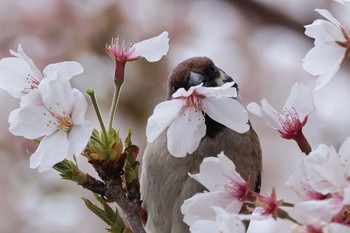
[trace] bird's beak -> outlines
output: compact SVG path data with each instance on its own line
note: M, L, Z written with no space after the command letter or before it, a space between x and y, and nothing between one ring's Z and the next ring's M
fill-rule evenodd
M210 78L201 74L193 72L190 73L190 75L188 83L189 86L196 86L202 83L203 83L203 86L210 87L221 86L225 83L234 81L233 80L231 77L221 70L218 76L214 78Z
M217 85L217 86L221 86L225 83L229 82L233 82L234 81L231 77L221 70L220 69L220 74L215 80L215 81Z

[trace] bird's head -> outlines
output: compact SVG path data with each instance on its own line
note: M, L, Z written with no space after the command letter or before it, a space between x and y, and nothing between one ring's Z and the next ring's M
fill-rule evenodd
M168 92L168 99L171 99L173 94L180 88L187 90L192 86L195 86L203 83L203 86L208 87L215 87L220 86L227 82L231 82L234 80L222 70L214 64L212 60L207 57L192 57L178 64L173 70L169 77ZM239 91L236 82L233 86Z

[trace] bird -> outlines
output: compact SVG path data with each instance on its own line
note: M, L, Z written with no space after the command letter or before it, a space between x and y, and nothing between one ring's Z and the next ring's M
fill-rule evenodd
M192 154L182 158L173 157L168 151L167 146L167 135L165 130L151 143L147 144L143 155L141 168L140 189L142 205L147 213L147 219L145 225L146 232L159 233L185 233L189 232L189 226L183 222L183 215L180 208L184 201L199 192L205 191L205 187L195 180L188 176L188 172L193 174L199 172L199 166L205 157L215 156L224 150L225 155L233 161L236 166L236 169L245 180L251 179L252 188L257 192L260 192L262 165L262 153L259 138L248 120L250 128L246 133L239 133L215 121L206 115L205 117L206 135L202 138L198 147ZM171 100L174 93L180 88L187 90L191 87L201 84L206 87L217 87L234 80L221 69L215 65L213 61L207 57L192 57L178 64L173 70L169 76L168 81L168 94L167 99ZM238 94L237 100L239 100L239 95L238 86L235 81L233 85L237 90Z

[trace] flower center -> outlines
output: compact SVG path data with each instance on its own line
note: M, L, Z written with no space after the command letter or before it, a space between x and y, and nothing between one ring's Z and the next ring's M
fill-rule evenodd
M195 93L194 93L186 98L185 107L194 108L196 108L198 110L202 110L202 99L203 97Z
M26 78L26 80L28 83L28 87L25 87L22 91L23 94L27 94L34 90L35 89L37 89L40 82L35 78L32 75L28 74Z
M238 182L234 180L230 180L230 183L224 185L225 191L228 192L229 196L234 198L235 199L239 200L243 199L246 195L247 191L247 189L246 185Z
M283 112L284 113L284 117L281 117L280 115L279 119L280 125L281 125L283 130L279 130L279 131L284 138L291 138L299 132L306 123L307 119L307 117L305 118L303 122L301 122L297 112L293 106L291 109L289 109L285 108Z
M106 50L109 55L114 59L118 61L122 61L124 62L137 60L139 58L132 58L133 53L134 55L135 49L130 42L130 46L128 48L125 46L125 42L123 41L121 46L119 46L119 38L115 38L117 39L112 40L111 45L106 46Z
M48 116L51 118L48 120L47 127L57 128L55 129L66 131L64 132L69 132L73 125L72 120L69 114L68 114L64 111L62 111L62 114L57 114L53 112L51 106L46 114L45 112L44 115L44 116ZM59 105L59 103L56 104Z

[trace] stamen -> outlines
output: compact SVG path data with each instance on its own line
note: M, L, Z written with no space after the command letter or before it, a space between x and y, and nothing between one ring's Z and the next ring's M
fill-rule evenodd
M66 110L65 112L63 109L61 114L55 114L51 109L53 108L49 107L48 109L48 113L50 114L50 118L48 120L47 127L56 128L54 129L62 130L66 132L69 132L73 125L73 123L70 114L66 114ZM47 113L43 113L44 117L48 115ZM59 103L56 103L57 106L59 106Z
M37 89L40 82L35 78L32 75L28 74L26 78L26 79L28 83L28 87L25 87L22 91L23 94L27 94L34 90L35 89Z

